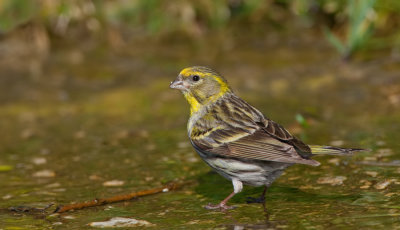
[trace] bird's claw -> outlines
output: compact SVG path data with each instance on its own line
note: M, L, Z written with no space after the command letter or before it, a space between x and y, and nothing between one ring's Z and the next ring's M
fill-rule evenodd
M233 206L229 206L223 203L220 203L216 205L214 205L210 203L208 205L204 206L204 208L210 210L214 210L218 209L223 210L223 211L233 209L237 207Z

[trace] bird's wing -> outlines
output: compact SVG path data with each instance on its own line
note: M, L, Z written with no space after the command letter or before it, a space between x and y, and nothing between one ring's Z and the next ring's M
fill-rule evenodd
M318 165L320 163L298 153L297 148L301 152L308 152L309 147L294 137L280 125L270 120L265 119L263 115L256 109L237 97L231 97L216 104L214 108L210 109L210 113L198 120L190 136L192 143L197 150L207 153L220 155L228 157L233 157L257 160L273 161L291 163L297 163L313 165Z
M259 130L254 133L243 137L235 141L223 143L216 147L213 147L206 144L200 139L192 139L192 143L196 149L205 153L238 158L254 160L272 161L290 163L297 163L317 166L320 163L311 159L303 158L292 145L283 142L271 136L262 130ZM226 132L213 131L213 135L219 135L222 139ZM231 136L227 136L229 139Z
M311 153L311 150L309 146L294 136L293 136L284 128L279 124L269 119L265 119L262 123L259 123L260 127L266 132L272 136L278 139L288 143L292 145L303 153Z

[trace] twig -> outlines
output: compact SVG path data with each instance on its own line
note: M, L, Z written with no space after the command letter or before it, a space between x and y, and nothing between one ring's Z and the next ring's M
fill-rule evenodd
M181 187L185 184L187 184L187 182L175 183L173 182L162 187L145 190L140 191L127 194L119 195L108 198L100 199L95 199L95 200L78 203L71 204L67 205L61 205L56 208L54 212L55 213L63 213L72 210L76 210L85 208L98 206L113 203L130 200L134 198L150 195L168 191L175 190Z

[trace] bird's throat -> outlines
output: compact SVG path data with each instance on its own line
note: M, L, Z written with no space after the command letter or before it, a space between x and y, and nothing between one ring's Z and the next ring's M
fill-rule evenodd
M196 113L200 109L201 105L197 99L191 94L186 92L185 94L184 92L184 96L188 102L190 106L190 114Z

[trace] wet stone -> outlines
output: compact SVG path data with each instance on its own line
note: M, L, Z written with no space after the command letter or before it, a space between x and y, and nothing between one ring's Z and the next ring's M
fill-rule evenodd
M45 164L47 163L47 159L43 157L36 157L32 159L32 163L36 165L40 165Z
M366 174L372 177L376 177L378 174L378 172L372 171L365 171L365 175Z
M140 227L155 226L155 225L147 221L143 220L139 220L132 218L118 217L114 217L110 219L111 220L100 222L93 222L89 223L89 226L93 227L102 228L121 227Z
M393 182L395 181L392 180L383 180L385 181L381 181L374 185L374 188L381 190L385 189L386 188Z
M11 194L6 194L8 195L4 195L2 198L3 200L7 200L13 197Z
M108 187L113 187L120 186L124 185L125 182L120 180L110 180L112 181L107 181L103 183L103 186Z
M317 183L320 184L329 184L333 186L340 185L344 184L342 183L348 178L344 176L337 176L335 177L322 177L317 180Z
M338 158L332 158L327 161L332 164L337 165L340 163L340 159Z
M333 140L335 141L331 141L330 144L330 145L334 146L339 147L344 145L344 141L342 140Z
M47 170L48 169L44 170L38 171L34 173L33 174L34 177L45 178L49 178L57 176L55 175L57 174L53 171L51 170Z
M362 189L367 189L371 187L372 183L372 182L365 180L361 180L360 183L363 184L359 187Z

